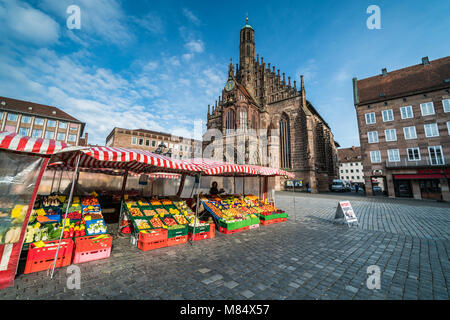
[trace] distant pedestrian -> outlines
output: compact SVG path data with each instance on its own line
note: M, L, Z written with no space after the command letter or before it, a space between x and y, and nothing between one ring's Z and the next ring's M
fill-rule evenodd
M355 190L357 194L359 190L359 185L357 184L355 184Z

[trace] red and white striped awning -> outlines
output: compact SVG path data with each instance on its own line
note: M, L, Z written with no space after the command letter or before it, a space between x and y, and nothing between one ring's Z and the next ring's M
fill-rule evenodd
M68 147L66 143L50 139L35 138L26 136L22 136L18 134L5 131L0 131L0 149L4 149L12 151L32 153L36 154L49 155L59 152Z
M124 169L137 173L163 172L178 173L176 172L192 174L201 171L201 168L193 164L156 154L143 150L128 149L113 147L92 147L86 150L82 150L79 167L96 168ZM65 162L68 166L75 167L77 155L71 155Z
M247 165L243 165L221 162L210 159L199 158L190 159L182 160L184 162L191 163L201 168L202 174L209 175L233 175L237 174L248 175L258 175L258 171L251 166Z

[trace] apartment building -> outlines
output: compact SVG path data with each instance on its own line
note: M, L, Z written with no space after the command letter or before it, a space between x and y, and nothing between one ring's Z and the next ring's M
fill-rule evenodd
M419 199L433 199L450 201L449 184L450 168L450 57L429 61L428 57L424 57L421 64L389 72L384 67L380 75L360 80L353 78L354 102L356 109L367 194L372 194L372 179L382 179L387 194L392 197L413 197Z
M352 185L355 184L364 184L364 179L363 166L361 154L361 148L353 146L349 148L342 148L338 149L339 169L339 176L341 180L349 181Z
M53 139L65 142L70 145L85 145L87 142L87 134L83 139L81 136L84 130L85 124L77 119L58 108L53 106L44 105L0 96L0 131L5 131L14 132L24 136L36 137L40 138Z
M121 147L133 149L142 149L151 152L164 154L174 159L184 159L196 157L201 157L202 147L202 143L200 140L190 139L165 133L143 129L138 129L134 130L116 127L111 131L106 140L106 146L117 147Z

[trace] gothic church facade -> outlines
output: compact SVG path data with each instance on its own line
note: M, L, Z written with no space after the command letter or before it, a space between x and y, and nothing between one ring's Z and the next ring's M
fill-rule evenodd
M248 23L248 18L240 33L240 62L234 67L230 60L228 72L228 79L221 95L213 106L208 106L207 131L203 138L203 148L210 151L210 155L217 160L259 165L281 168L294 173L297 179L302 180L304 186L308 185L312 192L328 190L331 182L338 175L337 160L337 144L334 140L330 127L306 98L303 76L301 76L300 87L298 91L296 81L291 82L290 76L286 79L285 75L255 54L255 31ZM274 186L277 190L283 188L283 179L277 178ZM209 132L220 132L219 140L216 135Z

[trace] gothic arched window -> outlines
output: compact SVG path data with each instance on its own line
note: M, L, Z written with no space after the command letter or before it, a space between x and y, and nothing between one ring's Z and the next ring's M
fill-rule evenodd
M232 130L236 129L236 118L235 111L232 109L230 109L227 113L226 119L225 122L225 126L227 130L233 129Z
M251 40L250 30L249 32L248 30L247 35L247 40Z
M240 114L240 129L244 131L248 130L247 129L247 123L248 115L247 110L243 109L241 109Z
M248 57L250 54L250 49L248 45L246 48L246 53Z
M287 115L288 114L283 113L280 120L280 160L281 168L291 168L291 155L290 134L290 130L289 119Z

